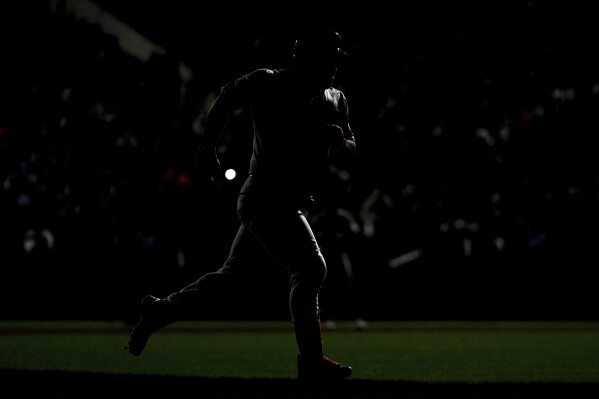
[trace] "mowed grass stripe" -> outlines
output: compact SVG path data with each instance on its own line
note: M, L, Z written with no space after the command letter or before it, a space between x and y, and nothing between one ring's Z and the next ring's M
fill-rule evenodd
M366 331L358 332L347 329L324 332L326 354L354 367L354 379L434 382L599 382L599 331L595 323L577 322L504 322L500 323L448 322L392 322L386 329L384 321ZM291 327L286 322L179 322L155 334L151 339L145 352L137 359L123 350L128 338L128 327L122 323L100 322L2 322L0 330L13 332L0 334L0 369L82 371L103 373L246 378L294 378L296 345Z

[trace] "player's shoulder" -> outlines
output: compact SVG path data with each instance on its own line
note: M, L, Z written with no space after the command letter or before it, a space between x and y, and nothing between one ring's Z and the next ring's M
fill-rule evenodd
M253 79L270 79L275 77L278 76L281 71L281 70L277 69L265 68L258 68L247 74L247 77Z
M341 103L345 103L346 99L344 93L340 90L334 87L329 87L329 88L325 90L324 95L326 100L330 102L332 102L336 104Z

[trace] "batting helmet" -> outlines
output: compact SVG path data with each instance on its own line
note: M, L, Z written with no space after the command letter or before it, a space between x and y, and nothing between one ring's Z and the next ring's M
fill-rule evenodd
M302 33L295 42L293 49L293 59L322 59L339 61L349 55L341 49L342 43L342 39L338 32L325 28L310 28Z

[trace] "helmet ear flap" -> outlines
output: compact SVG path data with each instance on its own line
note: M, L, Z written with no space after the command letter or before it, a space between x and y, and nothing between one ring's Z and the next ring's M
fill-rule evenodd
M294 60L302 56L303 55L302 42L299 40L295 40L292 51L292 57ZM298 55L299 53L299 57Z
M296 65L303 65L311 58L309 52L306 48L306 44L301 40L295 40L293 47L292 54L292 62Z

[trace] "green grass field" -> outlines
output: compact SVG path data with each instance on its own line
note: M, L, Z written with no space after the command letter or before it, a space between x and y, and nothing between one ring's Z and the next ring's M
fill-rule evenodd
M147 381L141 387L149 387L160 381L163 386L188 387L192 392L166 395L170 397L207 397L193 395L195 385L203 386L213 397L318 397L314 392L302 396L295 385L295 360L296 348L291 323L278 321L250 322L178 322L156 333L150 340L145 352L138 358L124 350L130 327L120 322L79 321L75 322L0 321L0 376L23 393L20 397L35 397L38 388L45 385L50 391L43 396L75 397L79 386L96 386L97 393L114 383L137 391L141 388L131 381ZM328 398L345 391L344 397L406 397L533 397L579 397L599 393L599 323L591 322L370 322L367 331L353 331L349 326L323 332L326 355L353 367L354 375L339 386L317 391ZM148 388L145 396L158 393L155 389Z

